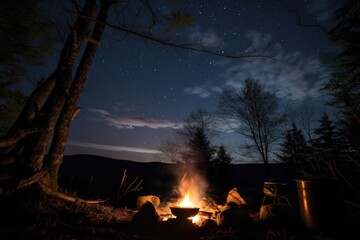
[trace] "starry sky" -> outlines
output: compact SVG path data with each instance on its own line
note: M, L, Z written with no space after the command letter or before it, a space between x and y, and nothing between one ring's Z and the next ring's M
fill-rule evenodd
M172 8L180 8L192 15L194 21L193 26L181 31L178 36L191 42L200 42L203 46L214 47L222 53L246 53L256 49L265 49L264 53L273 56L274 59L266 58L245 59L240 61L187 50L176 49L134 37L121 35L114 30L108 29L103 39L103 45L99 47L83 93L78 103L82 110L73 123L71 127L65 154L93 154L120 159L127 159L137 161L160 161L159 148L162 142L172 138L190 112L198 108L202 108L209 112L215 112L222 90L226 87L240 89L244 80L249 77L257 79L269 90L275 92L283 104L299 111L305 107L317 114L329 109L323 104L327 101L325 93L318 91L322 84L328 79L329 69L321 63L320 54L335 48L325 34L316 28L298 27L296 15L288 10L298 9L304 22L331 26L332 11L344 2L335 0L281 1L270 0L256 1L249 0L225 1L205 0L183 1L164 1L156 6L158 11L169 13ZM223 143L231 153L243 137L230 132L225 132L212 139L214 144Z

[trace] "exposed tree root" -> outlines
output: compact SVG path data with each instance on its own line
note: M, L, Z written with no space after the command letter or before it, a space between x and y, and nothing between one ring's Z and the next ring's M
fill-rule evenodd
M60 192L53 191L43 186L42 189L44 192L45 193L50 196L53 197L73 203L82 202L80 203L95 204L102 203L107 201L110 199L96 200L87 200L70 196Z
M74 197L51 189L42 181L40 180L48 173L45 171L41 171L26 179L21 180L18 185L14 187L12 191L3 192L2 194L7 195L11 195L11 194L16 192L16 191L24 189L36 183L40 186L42 192L49 196L73 203L82 202L80 203L95 204L102 203L107 201L110 199L92 200L88 200Z

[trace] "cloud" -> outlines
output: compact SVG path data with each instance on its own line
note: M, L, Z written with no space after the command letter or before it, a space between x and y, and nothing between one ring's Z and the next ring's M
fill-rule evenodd
M236 119L230 118L232 119L226 119L217 117L215 120L216 123L214 127L214 130L224 133L229 133L234 132L234 129L238 129L240 125L239 126L239 121Z
M211 94L211 92L205 89L205 88L201 86L197 86L195 87L189 87L184 89L184 91L186 94L193 95L197 95L201 98L206 98L210 96Z
M315 16L317 20L323 22L331 20L333 16L336 9L337 3L335 0L315 0L311 1L306 1L306 7L307 11Z
M318 98L321 94L319 91L323 84L328 79L330 71L321 63L319 58L315 56L306 56L299 51L291 52L285 52L283 48L278 44L273 44L269 50L276 60L265 58L255 58L250 61L244 62L244 61L231 64L218 65L220 73L217 78L223 79L222 85L209 84L208 82L202 86L188 87L185 89L185 93L190 94L197 95L202 98L209 97L214 93L219 93L221 89L229 87L239 90L242 86L244 80L249 77L259 80L268 89L277 93L278 97L280 98L300 101L308 97ZM252 36L253 47L262 47L272 39L270 35L262 35L259 33L253 32L247 36Z
M135 116L119 117L112 114L105 110L98 109L88 108L88 111L97 113L107 124L108 126L112 126L121 129L125 128L129 129L133 129L137 127L143 127L155 129L166 128L179 129L183 127L182 123L178 123L165 120L153 119Z
M188 37L190 42L197 44L203 47L210 48L212 48L224 46L224 43L216 33L214 30L210 29L209 29L206 31L202 31L199 26L194 28L193 27Z
M117 112L132 112L136 111L137 107L134 105L130 105L120 102L115 102L115 103L112 107L113 110Z
M247 38L250 42L250 46L247 50L251 52L253 51L257 51L261 50L265 48L271 43L272 39L272 38L271 34L263 34L259 32L255 31L250 31L245 34L246 40Z
M322 85L327 79L329 72L325 66L321 63L319 59L312 56L306 57L300 52L285 53L282 49L279 49L275 57L277 61L269 59L256 59L253 61L234 65L225 70L221 77L225 79L224 87L232 87L236 89L241 89L243 80L249 77L259 80L270 90L276 92L279 98L285 98L293 100L302 100L307 97L320 97L320 92L319 91Z
M132 147L118 146L110 145L98 144L85 142L73 141L71 141L71 140L67 142L67 145L72 146L82 147L96 149L103 150L107 150L121 152L129 152L138 153L157 154L161 154L161 151L153 149L144 148Z

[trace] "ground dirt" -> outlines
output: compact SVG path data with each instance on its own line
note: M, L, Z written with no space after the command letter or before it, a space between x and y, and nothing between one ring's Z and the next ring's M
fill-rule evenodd
M325 240L329 239L358 239L359 235L355 226L359 226L359 218L356 214L350 221L344 218L344 226L340 226L331 232L309 232L298 222L296 218L284 221L259 221L257 211L252 212L253 221L250 225L233 227L229 226L220 226L211 220L201 227L195 226L191 222L163 221L147 226L140 226L133 224L131 220L136 210L125 208L114 208L105 204L88 204L79 202L71 203L48 196L36 188L31 188L6 196L1 196L0 201L1 216L0 239L4 240L11 239L60 239L64 240L77 239L115 239L119 240L126 239L141 239L145 240L166 239L200 240L233 239L273 240L278 239L286 240L319 239Z

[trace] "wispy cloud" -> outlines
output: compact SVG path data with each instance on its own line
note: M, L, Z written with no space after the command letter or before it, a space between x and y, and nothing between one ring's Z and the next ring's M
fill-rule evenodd
M105 110L99 109L88 108L87 110L91 112L97 113L100 118L104 121L105 121L108 126L112 126L121 129L125 128L129 129L133 129L138 127L142 127L155 129L166 128L179 129L183 127L182 123L174 122L169 121L165 120L146 118L137 116L133 116L119 117Z
M190 33L188 37L190 42L197 44L201 46L209 48L222 47L224 46L224 43L214 30L210 29L203 31L199 26L192 28Z
M272 39L272 38L271 34L263 34L257 31L250 31L245 34L245 37L249 40L250 44L249 48L246 50L251 52L256 51L260 51L267 48L270 43L271 43Z
M237 64L225 70L222 76L226 82L224 87L232 87L236 89L240 88L244 79L249 77L260 80L268 89L276 92L280 98L287 98L293 100L302 100L306 97L318 97L320 94L319 90L324 82L327 78L329 73L325 66L316 57L304 57L300 52L286 53L280 48L276 55L277 61L269 59L255 59L254 61Z
M137 108L135 105L130 105L120 102L116 102L112 105L112 109L117 112L133 112L138 109Z
M210 96L211 94L211 92L203 87L201 86L197 86L193 87L189 87L184 89L184 91L186 94L193 95L197 95L202 98L206 98Z
M334 12L336 9L337 4L336 0L315 0L311 1L305 1L307 11L315 16L317 20L322 22L329 21L333 16Z
M238 62L234 64L230 64L222 65L220 70L222 73L217 76L224 80L222 85L214 85L210 86L208 82L204 86L189 87L185 89L185 93L190 94L197 95L202 98L206 97L210 97L212 93L218 93L220 89L231 87L239 90L242 86L244 79L251 77L260 81L271 91L275 91L280 98L295 100L302 100L308 97L316 97L320 96L319 90L328 77L329 73L328 69L321 63L319 58L315 56L306 56L299 51L293 52L287 52L278 44L273 44L271 49L267 50L273 53L275 60L263 58L256 58L251 61L245 62ZM258 33L252 32L249 36L253 42L253 46L260 48L271 40L271 35L264 36Z
M82 147L95 149L122 152L144 153L151 154L161 154L161 151L158 150L145 148L133 147L118 146L110 145L98 144L85 142L73 141L72 142L71 140L67 142L67 145L72 146Z

